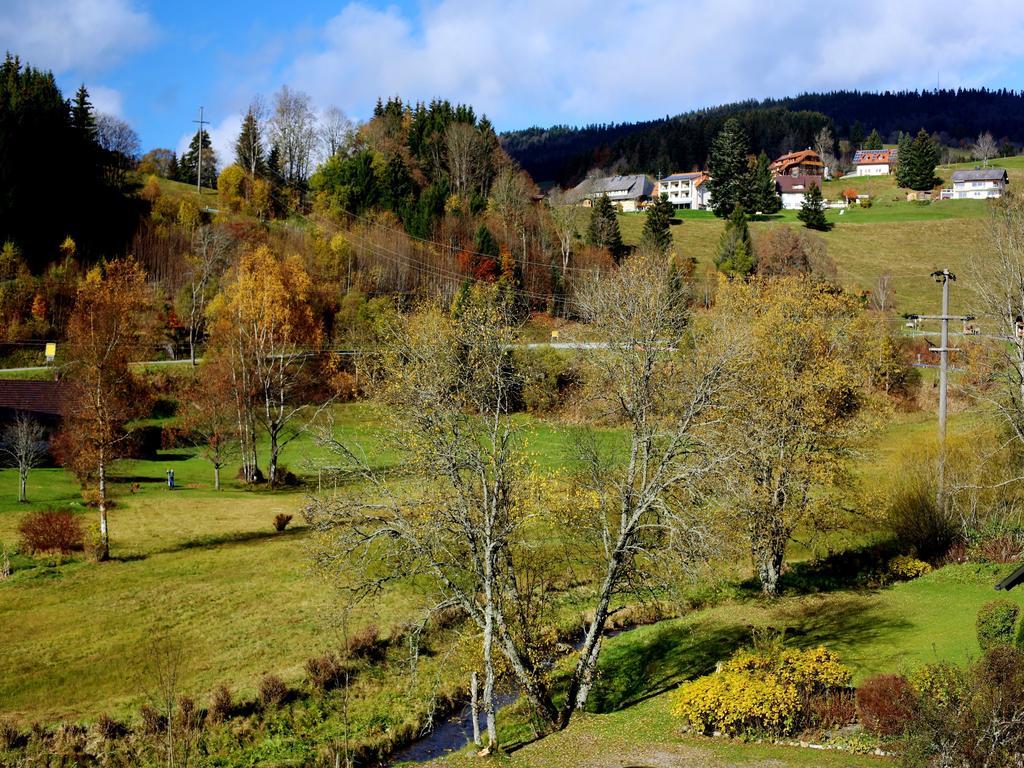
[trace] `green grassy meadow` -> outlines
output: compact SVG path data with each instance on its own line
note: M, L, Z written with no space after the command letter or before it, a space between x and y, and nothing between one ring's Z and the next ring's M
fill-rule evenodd
M826 198L835 199L847 188L872 196L871 208L851 208L841 215L838 210L827 210L827 218L834 228L821 234L845 287L854 290L871 290L880 274L888 274L895 289L897 311L907 313L936 314L940 295L928 274L938 269L949 268L959 277L951 296L951 311L969 313L972 296L972 263L987 251L987 220L990 203L982 200L952 200L929 202L907 202L905 190L897 189L893 175L873 177L848 177L825 182L822 190ZM712 265L724 223L708 211L679 211L672 231L678 254L695 257L699 266ZM774 226L802 226L796 218L797 211L783 211L771 217L757 217L749 224L754 237ZM620 214L619 221L625 243L639 243L645 214ZM1024 156L993 160L991 165L1008 169L1011 190L1024 183ZM947 186L954 170L972 168L974 164L966 163L938 167L937 174Z

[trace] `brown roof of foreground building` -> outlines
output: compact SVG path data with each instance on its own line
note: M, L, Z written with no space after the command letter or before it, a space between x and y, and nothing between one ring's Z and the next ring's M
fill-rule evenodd
M0 380L0 410L57 416L61 415L61 404L64 385L55 381L9 380Z
M801 193L809 191L813 187L821 187L822 177L814 175L800 175L796 176L780 176L776 181L780 193Z

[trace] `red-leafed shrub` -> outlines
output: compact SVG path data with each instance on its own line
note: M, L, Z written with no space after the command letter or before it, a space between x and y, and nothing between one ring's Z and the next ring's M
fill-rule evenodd
M53 552L67 555L74 551L81 551L84 546L84 531L80 518L68 511L54 510L44 510L31 513L22 520L18 528L23 549L32 553L46 553Z
M898 735L903 733L915 715L915 698L913 690L907 679L900 675L879 675L865 680L856 690L856 707L858 717L864 728L875 735L889 737Z
M374 624L370 624L348 637L347 649L349 656L356 658L361 658L371 661L380 661L386 653L387 643L381 639L379 628Z
M293 518L292 514L278 513L275 517L273 523L274 527L277 532L284 532Z
M286 684L279 676L272 674L267 674L261 680L259 684L257 696L259 703L264 710L275 709L284 704L288 696L288 689Z
M230 715L233 708L233 697L230 689L226 684L222 683L216 687L211 695L210 702L207 712L207 716L210 721L215 723L225 721Z

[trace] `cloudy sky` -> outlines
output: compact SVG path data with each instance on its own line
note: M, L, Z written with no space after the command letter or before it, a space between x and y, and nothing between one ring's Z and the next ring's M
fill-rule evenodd
M662 116L738 99L790 95L819 88L908 89L957 86L1024 87L1024 4L1018 0L886 0L861 0L853 5L805 0L517 0L452 0L386 3L315 0L261 2L257 0L0 0L0 44L34 66L53 70L67 95L84 81L98 109L124 117L138 130L145 148L186 145L200 104L205 107L214 142L224 157L248 102L256 92L269 96L284 83L309 93L319 108L337 105L353 118L366 118L378 96L399 95L408 101L443 97L472 104L501 130L538 125L629 121Z

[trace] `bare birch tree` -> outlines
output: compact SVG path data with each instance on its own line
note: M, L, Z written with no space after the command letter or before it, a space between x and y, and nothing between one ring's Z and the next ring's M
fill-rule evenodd
M343 152L350 147L355 133L355 125L340 108L333 106L324 111L320 119L319 134L322 153L325 160Z
M206 224L194 230L192 237L192 247L186 258L188 273L187 283L185 287L183 314L187 320L190 359L194 367L197 363L196 347L205 330L207 305L215 290L217 280L226 268L233 243L232 238L221 228Z
M586 209L571 202L568 195L565 191L558 189L552 191L549 196L549 212L555 234L558 241L561 258L561 275L566 276L570 266L570 261L574 248L578 243L582 243L582 239L588 218Z
M6 426L0 438L0 453L6 455L10 464L18 470L19 483L18 502L27 502L27 481L30 471L42 463L48 451L44 428L39 422L27 413L18 413L12 422Z
M501 653L531 703L551 721L556 716L550 697L522 633L517 633L506 606L516 603L518 559L537 556L518 548L528 513L526 490L528 472L520 431L510 412L520 382L510 363L510 346L515 342L514 312L495 287L476 287L456 320L437 305L421 309L396 329L382 349L382 369L387 373L376 394L392 422L388 446L400 455L400 476L430 478L433 482L397 483L366 465L358 449L325 435L326 443L369 484L351 493L313 499L306 511L318 539L317 563L338 573L345 588L362 598L372 597L395 580L413 578L430 583L435 607L460 606L480 631L484 678L483 707L486 714L488 749L496 749L495 657Z
M448 171L453 191L459 198L465 200L479 188L486 164L486 146L483 138L473 125L463 122L452 122L445 131L445 145Z
M312 168L317 141L317 129L316 118L309 95L300 91L295 91L285 85L275 94L273 112L269 120L271 143L279 148L281 168L286 182L293 186L302 186L309 178Z
M988 165L989 160L997 156L999 152L998 147L990 131L979 134L976 142L972 147L972 154L974 158L982 162L984 166Z
M579 526L591 532L601 571L594 613L569 681L559 725L566 726L573 712L587 705L601 648L602 631L615 596L646 581L667 555L675 563L698 564L707 558L715 529L700 503L700 489L728 459L725 450L714 439L722 393L728 389L736 347L727 337L710 344L694 326L687 310L687 288L674 279L662 254L644 250L626 260L616 271L578 290L577 309L606 348L588 355L589 391L604 420L624 426L627 444L608 457L593 442L582 441L583 485L599 502Z

